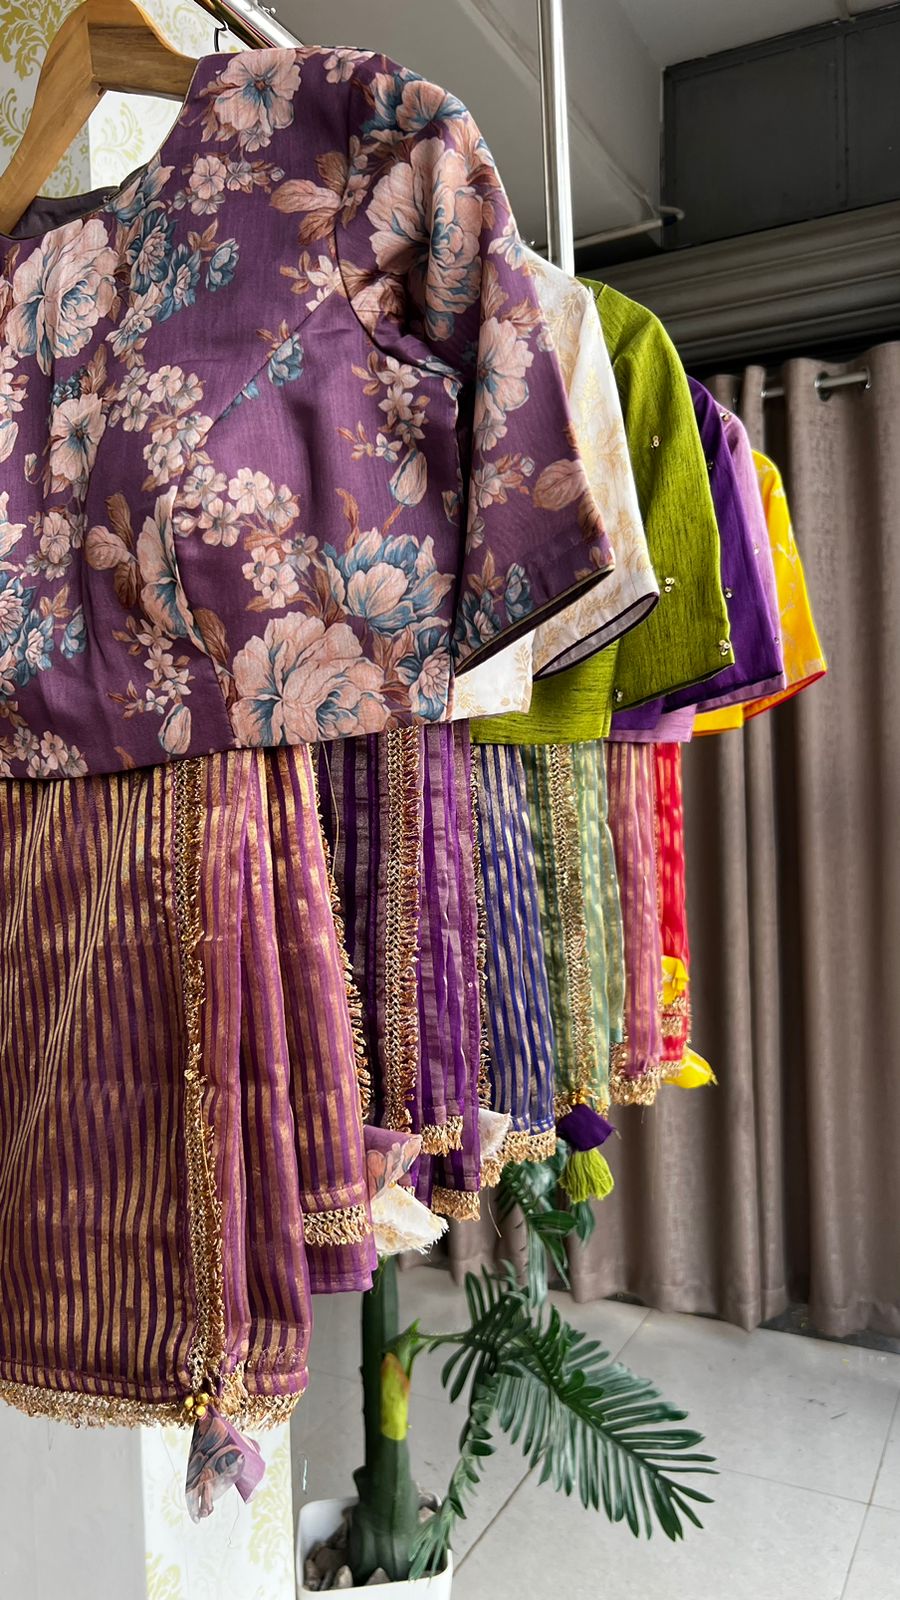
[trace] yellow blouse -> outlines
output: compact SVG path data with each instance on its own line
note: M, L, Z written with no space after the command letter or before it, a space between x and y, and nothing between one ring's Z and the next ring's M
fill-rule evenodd
M754 455L773 558L782 632L786 686L781 691L744 704L698 714L695 721L695 734L708 734L741 727L747 719L780 704L822 676L826 670L826 661L817 633L799 551L794 536L787 499L779 469L764 455L754 450Z

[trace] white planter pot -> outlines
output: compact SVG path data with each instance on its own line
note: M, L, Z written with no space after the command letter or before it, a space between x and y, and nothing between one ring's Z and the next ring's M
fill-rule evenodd
M339 1527L343 1512L354 1503L353 1497L345 1499L332 1499L309 1502L301 1508L298 1521L297 1550L297 1570L298 1600L315 1600L317 1592L305 1587L303 1581L304 1565L307 1554L317 1544L330 1538ZM370 1587L360 1586L333 1592L344 1600L372 1600L381 1594L387 1600L450 1600L452 1581L452 1556L448 1555L447 1565L443 1572L434 1577Z

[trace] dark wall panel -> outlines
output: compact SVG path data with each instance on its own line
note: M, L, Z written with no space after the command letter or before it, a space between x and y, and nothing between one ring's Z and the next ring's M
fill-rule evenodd
M686 212L684 221L665 232L666 246L701 243L823 216L900 197L900 5L855 20L809 29L775 40L672 67L665 75L663 197Z

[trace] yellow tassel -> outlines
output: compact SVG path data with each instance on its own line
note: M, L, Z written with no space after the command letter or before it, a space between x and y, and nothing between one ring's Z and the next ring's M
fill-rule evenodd
M685 1089L694 1089L717 1084L717 1080L710 1065L688 1046L683 1056L679 1072L667 1080L675 1086Z
M559 1181L573 1203L578 1203L594 1198L604 1200L614 1189L614 1180L609 1164L598 1147L585 1151L572 1151L567 1160Z

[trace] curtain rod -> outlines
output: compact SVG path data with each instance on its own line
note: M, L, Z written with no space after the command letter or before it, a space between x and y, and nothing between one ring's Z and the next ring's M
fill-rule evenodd
M836 389L861 385L867 390L871 385L871 377L867 367L844 374L830 375L824 372L817 375L813 385L817 393L821 397ZM764 400L783 397L785 393L784 385L779 383L770 384L765 383L760 396Z

